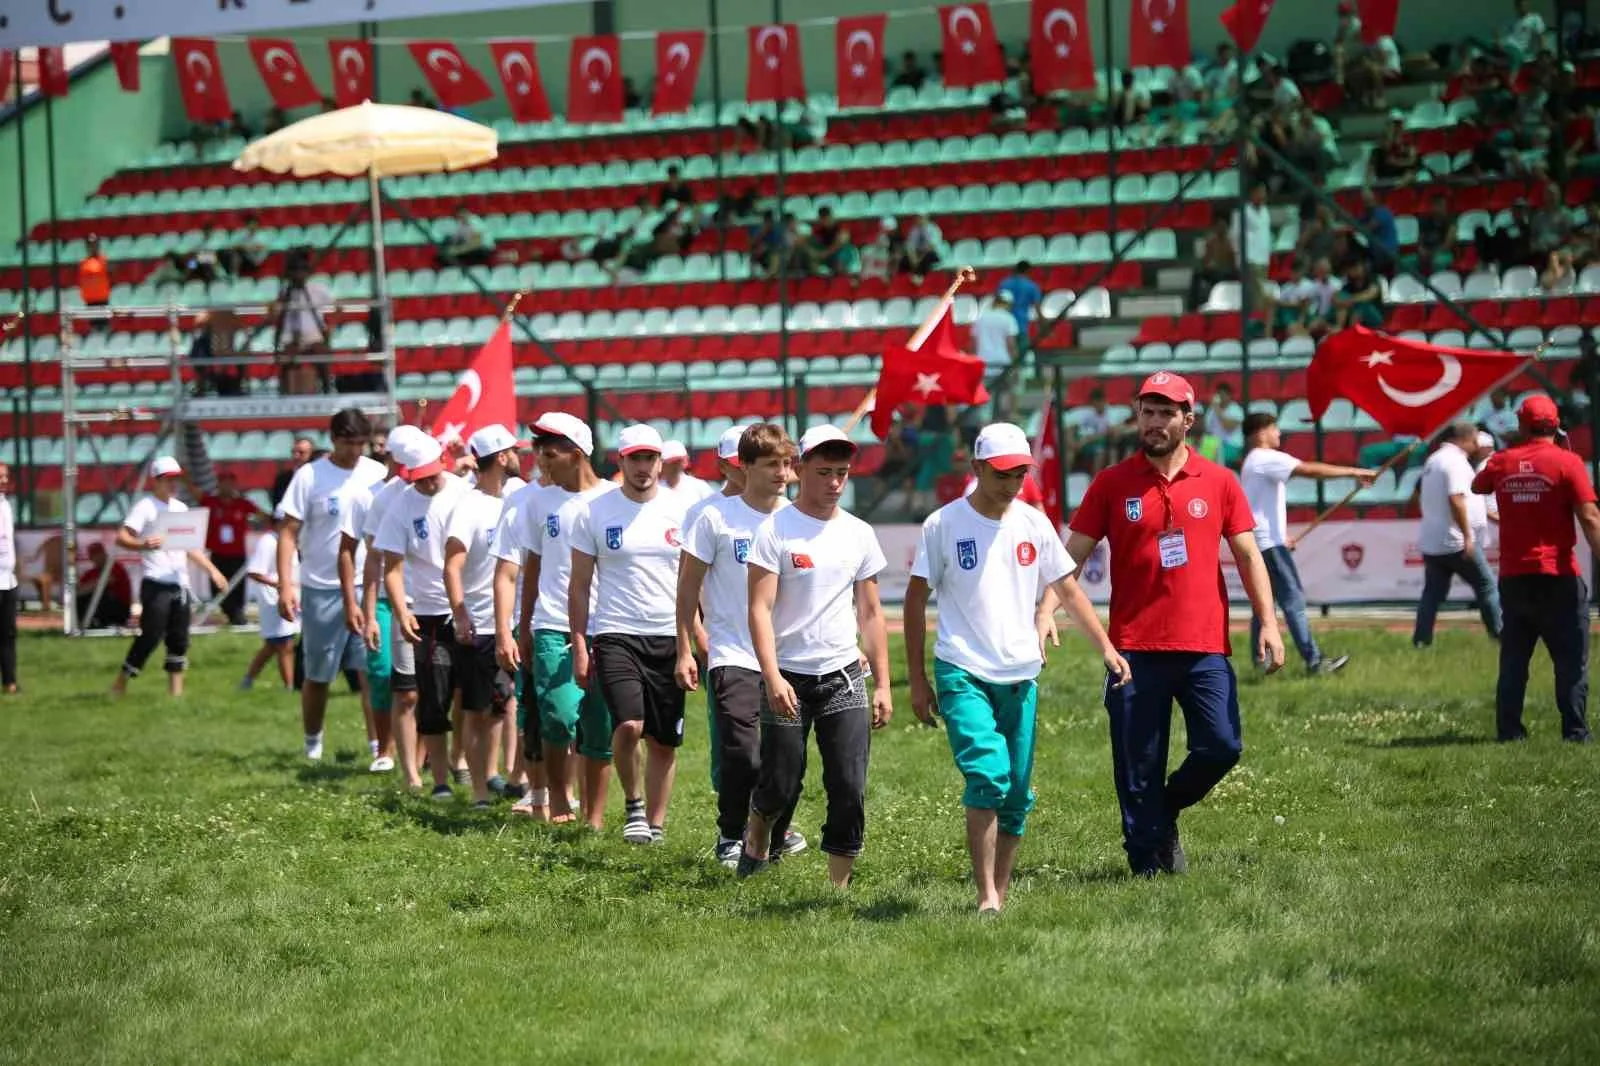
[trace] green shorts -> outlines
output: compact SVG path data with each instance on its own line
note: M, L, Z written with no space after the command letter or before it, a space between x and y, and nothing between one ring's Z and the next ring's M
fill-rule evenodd
M539 630L534 632L532 689L538 713L539 735L544 742L558 747L573 745L581 756L601 761L610 761L613 723L598 683L592 678L588 689L580 688L573 679L572 658L568 634L561 631Z
M962 802L966 808L997 810L999 832L1012 836L1023 836L1027 816L1035 801L1031 785L1035 743L1037 685L1035 681L1002 684L985 681L960 668L935 659L934 680L940 712L958 769L967 781Z
M391 609L387 599L379 598L375 608L375 618L380 637L378 650L366 649L367 676L371 706L375 713L390 713L392 706L392 670L391 647L389 636L391 625Z

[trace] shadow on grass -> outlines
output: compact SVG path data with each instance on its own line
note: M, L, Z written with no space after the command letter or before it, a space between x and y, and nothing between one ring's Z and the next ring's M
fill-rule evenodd
M1479 735L1471 735L1453 732L1434 735L1406 736L1384 739L1358 738L1348 742L1353 746L1381 750L1410 749L1430 749L1434 748L1483 745L1492 743L1491 738Z
M920 913L923 905L913 899L900 896L892 896L856 904L846 895L834 894L797 899L778 899L754 901L742 909L746 917L760 919L797 919L816 914L842 912L853 920L874 923L888 923L904 921Z

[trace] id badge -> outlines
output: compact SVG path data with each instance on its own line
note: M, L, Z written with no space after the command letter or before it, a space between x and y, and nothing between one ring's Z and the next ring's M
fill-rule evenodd
M1182 529L1166 531L1159 535L1158 545L1162 569L1173 569L1185 566L1188 560L1185 536Z

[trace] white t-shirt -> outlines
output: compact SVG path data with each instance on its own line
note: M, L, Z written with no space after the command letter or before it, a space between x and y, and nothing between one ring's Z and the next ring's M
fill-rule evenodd
M251 597L258 609L261 636L265 640L279 639L296 635L300 632L300 621L286 621L278 614L279 588L247 579ZM279 542L277 533L270 530L258 538L247 563L247 575L259 575L274 581L279 580L277 554ZM294 584L297 576L292 572L287 583Z
M1428 459L1424 466L1420 481L1421 520L1418 540L1419 548L1424 555L1442 555L1461 551L1464 546L1463 536L1456 524L1449 498L1460 493L1467 497L1470 515L1471 483L1475 475L1472 465L1464 450L1449 442L1441 445Z
M1296 84L1289 77L1281 77L1272 94L1274 107L1281 112L1290 112L1301 103L1302 95Z
M595 557L595 603L593 632L645 636L676 636L676 591L682 528L687 507L684 497L661 486L650 500L637 503L620 490L596 496L577 516L570 534L572 549Z
M477 635L491 635L494 631L494 610L493 589L496 558L492 551L506 500L474 489L464 494L446 522L445 542L458 541L466 550L466 559L462 575L464 605Z
M0 591L17 588L15 535L14 528L14 515L9 497L0 495Z
M191 587L186 552L177 550L141 551L142 581L181 586L186 590ZM184 502L176 498L163 502L152 495L146 495L137 501L124 519L123 526L139 538L148 537L156 532L158 516L162 512L181 513L189 509Z
M1108 433L1113 426L1109 411L1099 411L1091 406L1077 412L1073 421L1073 426L1080 437L1096 437Z
M706 502L691 520L684 542L684 551L708 566L701 599L709 641L708 662L709 668L730 667L759 671L748 628L748 575L746 563L757 530L771 515L753 509L739 497L717 497ZM779 498L779 509L787 506L789 501Z
M704 480L685 472L681 474L676 485L669 487L671 491L683 497L687 507L692 507L717 494L716 488Z
M304 286L291 292L282 312L282 338L285 343L296 341L307 344L318 343L326 339L326 312L333 302L331 292L321 281L310 280Z
M350 469L341 468L325 457L301 466L292 479L281 504L282 514L299 521L298 544L302 570L302 586L309 589L338 590L339 586L337 562L343 514L356 494L373 492L388 476L384 465L363 455ZM360 548L356 558L357 573L361 572L364 560L364 548Z
M1232 226L1232 242L1236 253L1250 266L1267 266L1270 262L1273 244L1273 235L1270 206L1265 204L1258 206L1251 203L1245 203L1242 214L1244 230L1241 238L1240 224L1241 214L1235 210Z
M1530 57L1538 48L1541 43L1546 29L1544 21L1539 14L1530 12L1512 23L1505 36L1505 43L1516 48L1523 57Z
M1216 436L1225 443L1233 447L1242 447L1244 439L1242 425L1245 414L1243 407L1235 402L1220 407L1214 402L1206 408L1205 419L1205 428L1208 435ZM1231 430L1224 426L1224 417L1234 425Z
M935 657L991 683L1010 684L1036 679L1042 667L1033 611L1045 588L1075 570L1047 516L1029 505L1014 501L999 521L984 517L964 498L940 508L925 521L911 575L925 579L939 598Z
M425 496L409 485L389 509L374 541L375 549L403 557L404 588L416 616L448 616L450 612L443 585L444 545L448 520L456 505L468 490L463 480L447 473L444 485L431 497Z
M571 534L578 515L592 500L618 490L616 483L601 481L584 493L571 493L557 485L541 486L533 485L509 498L502 516L502 529L494 549L498 558L522 565L522 553L526 552L540 557L540 576L531 621L532 630L570 631L568 600L571 571ZM592 636L597 606L598 581L591 586L589 631Z
M990 367L1005 367L1011 364L1012 358L1008 345L1009 340L1018 336L1020 331L1016 318L1010 310L992 306L977 316L972 327L976 355Z
M1487 530L1491 517L1498 521L1498 510L1496 498L1493 493L1486 494L1470 493L1467 499L1467 509L1469 524L1475 538L1481 539ZM1488 463L1488 456L1474 466L1475 473L1481 472Z
M873 578L888 565L873 528L857 517L841 510L829 521L818 520L791 506L770 517L757 529L747 563L777 574L779 581L772 618L779 669L815 677L841 670L859 661L858 628L854 605L855 583Z
M1300 463L1296 457L1282 451L1258 446L1248 452L1241 465L1240 478L1255 524L1254 532L1257 546L1263 550L1287 545L1287 483Z

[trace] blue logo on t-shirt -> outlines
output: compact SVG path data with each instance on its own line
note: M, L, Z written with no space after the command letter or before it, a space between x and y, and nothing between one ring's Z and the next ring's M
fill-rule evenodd
M621 548L622 540L623 527L619 526L606 527L605 534L607 547L612 550L617 550Z
M961 569L968 570L974 570L977 565L976 539L959 539L957 543L957 561Z
M413 518L413 529L418 540L426 541L428 538L428 529L426 517Z
M340 504L338 496L331 496L326 499L326 512L331 517L338 517L340 512Z
M1125 498L1125 512L1127 520L1131 522L1141 522L1143 510L1142 505L1142 498L1138 497Z
M747 561L752 542L750 538L736 538L733 542L734 556L737 563L742 564L746 563Z
M552 513L546 516L545 525L545 534L548 539L558 539L560 534L560 528L559 519L557 514Z

